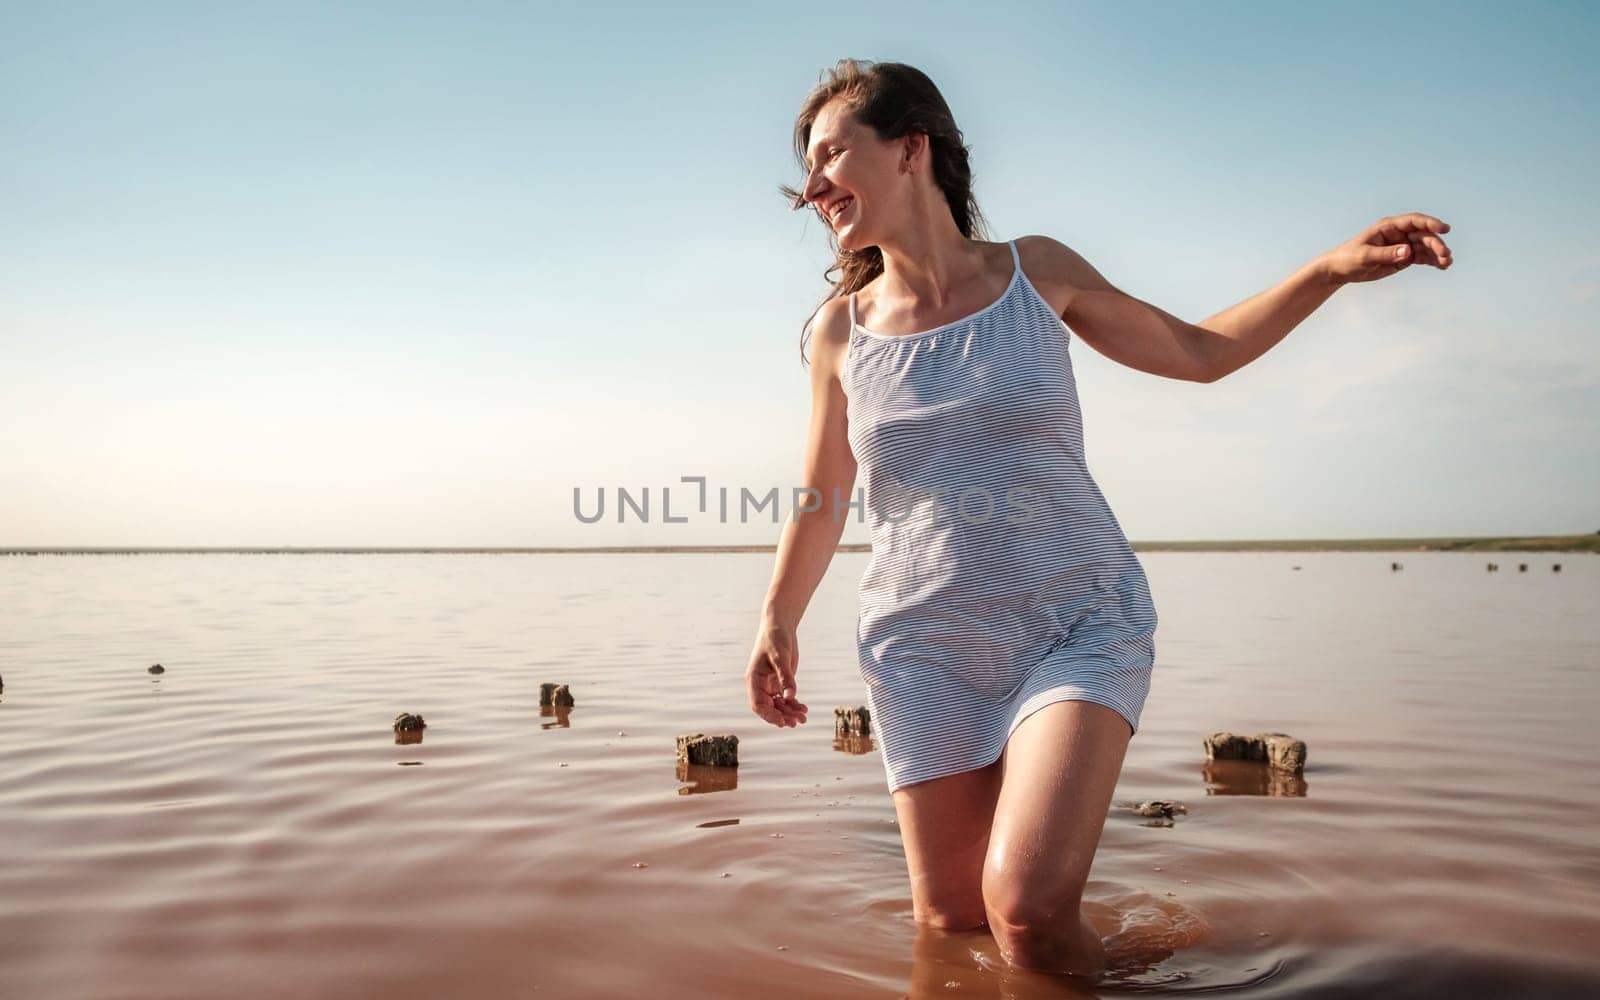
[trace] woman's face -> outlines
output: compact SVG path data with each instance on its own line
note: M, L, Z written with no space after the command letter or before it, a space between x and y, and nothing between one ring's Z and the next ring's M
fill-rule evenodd
M840 248L855 251L879 244L878 234L893 231L894 219L903 210L912 174L901 169L904 142L879 140L871 128L859 122L841 102L835 101L825 106L812 124L806 157L810 170L803 192L804 200L819 212L833 230Z

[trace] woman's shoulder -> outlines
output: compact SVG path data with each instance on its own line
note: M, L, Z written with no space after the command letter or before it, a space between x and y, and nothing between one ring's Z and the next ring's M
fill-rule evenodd
M1082 258L1062 241L1046 235L1032 234L1018 237L1014 241L1025 276L1056 313L1060 315L1071 298L1076 284Z
M848 348L852 331L849 315L848 294L839 294L827 300L818 308L812 321L810 361L819 375L838 377L841 361Z

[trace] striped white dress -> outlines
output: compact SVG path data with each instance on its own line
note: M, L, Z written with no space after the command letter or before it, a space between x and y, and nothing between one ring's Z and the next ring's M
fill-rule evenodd
M1087 466L1067 328L1026 277L1012 239L1013 278L999 300L962 319L907 336L878 333L856 324L855 295L850 296L851 339L841 379L848 402L848 438L859 470L873 557L859 583L858 660L890 789L992 764L1019 721L1046 704L1068 699L1098 702L1119 712L1135 733L1152 674L1157 616L1144 571Z

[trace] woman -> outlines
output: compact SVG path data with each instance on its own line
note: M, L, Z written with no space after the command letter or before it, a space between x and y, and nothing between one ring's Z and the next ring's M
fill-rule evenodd
M1390 217L1305 264L1279 284L1194 326L1118 290L1069 247L1040 234L998 243L983 241L967 149L942 95L924 74L905 64L842 60L804 102L794 133L806 183L784 194L816 209L829 226L841 277L806 326L814 331L813 410L804 462L805 483L825 498L819 510L791 518L785 527L746 679L752 711L771 724L790 728L807 720L796 686L798 622L831 559L851 509L866 513L874 554L860 585L858 660L905 847L916 922L937 928L990 928L1006 961L1021 968L1096 976L1106 968L1105 946L1079 906L1124 756L1149 689L1157 618L1144 572L1087 467L1068 343L1074 335L1117 362L1158 376L1210 383L1260 357L1345 283L1386 277L1419 262L1448 268L1447 224L1421 213ZM866 506L851 508L859 460Z

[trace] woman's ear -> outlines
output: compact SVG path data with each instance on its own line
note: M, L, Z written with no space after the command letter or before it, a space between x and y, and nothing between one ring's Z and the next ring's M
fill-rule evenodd
M922 151L928 147L928 137L925 133L915 132L908 134L905 138L905 144L899 169L901 173L911 172L914 168L914 163Z

